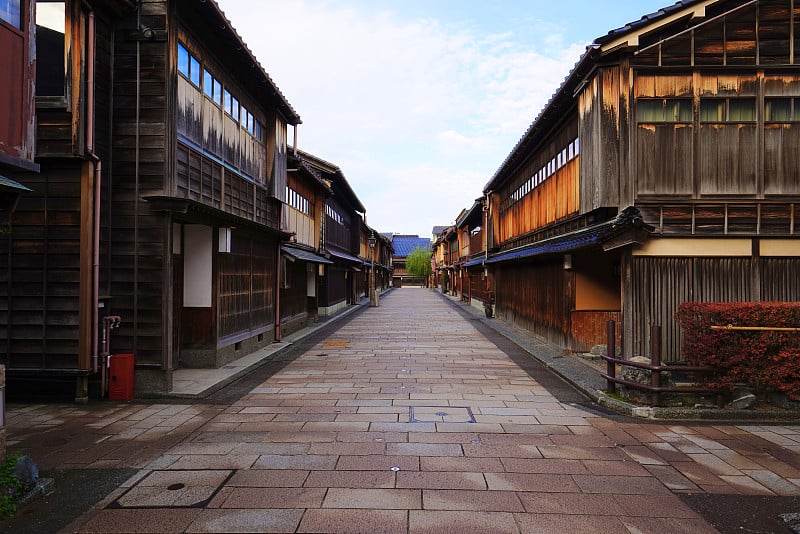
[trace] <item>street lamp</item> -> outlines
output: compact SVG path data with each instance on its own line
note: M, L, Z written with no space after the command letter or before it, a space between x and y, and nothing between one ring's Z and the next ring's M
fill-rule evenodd
M370 251L371 264L370 269L369 287L370 303L371 308L379 306L379 302L378 293L375 287L375 268L374 264L375 248L377 240L373 230L368 240L368 244Z

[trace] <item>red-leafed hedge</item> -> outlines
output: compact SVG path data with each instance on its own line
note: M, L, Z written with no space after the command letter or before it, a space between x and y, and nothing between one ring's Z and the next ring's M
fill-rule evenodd
M744 383L757 391L774 390L784 392L792 399L800 400L800 332L774 331L711 330L711 326L800 327L800 303L773 302L701 303L688 302L681 304L675 317L683 329L682 354L689 364L713 366L717 371L705 379L706 386L732 391L737 383Z

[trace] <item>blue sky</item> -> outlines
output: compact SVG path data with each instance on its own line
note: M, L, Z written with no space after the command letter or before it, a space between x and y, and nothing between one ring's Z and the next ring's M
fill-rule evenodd
M592 0L260 0L217 0L228 18L303 120L298 130L298 148L338 165L365 206L368 224L380 231L428 236L434 225L451 225L462 209L469 207L591 42L605 33L672 3L665 0L616 0L607 2Z

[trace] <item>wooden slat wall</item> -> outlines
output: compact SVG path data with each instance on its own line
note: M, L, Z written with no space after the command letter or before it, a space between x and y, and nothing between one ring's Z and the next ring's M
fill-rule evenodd
M621 313L612 311L594 311L578 310L571 313L571 321L572 349L578 351L588 351L595 345L607 343L607 321L614 320L616 324L615 335L616 347L622 347L622 339Z
M571 306L574 301L574 274L564 270L560 262L544 264L527 264L500 266L495 270L494 278L496 286L496 312L498 316L562 346L569 346Z
M280 304L281 320L286 319L307 312L307 263L300 261L289 262L288 260L284 265L288 270L287 276L290 281L290 287L281 289L281 300Z
M345 275L347 267L341 264L325 265L325 274L320 281L320 289L319 296L320 306L329 306L348 300L348 284Z
M31 174L27 184L39 194L21 197L13 222L13 233L3 236L0 240L0 349L0 361L10 369L21 368L48 369L78 369L78 306L80 271L79 257L80 245L80 191L81 163L65 162L50 165L39 174Z
M222 338L261 329L270 325L274 320L273 298L275 255L276 242L259 240L234 232L232 239L232 249L230 253L219 254L218 259L219 271L218 278L219 296L219 337Z
M761 280L760 285L760 293L762 301L785 301L796 302L800 300L800 258L761 258L760 263Z
M466 271L469 281L469 292L471 299L480 301L486 303L489 297L488 282L488 277L484 277L484 272L482 267L480 270L470 269Z
M612 66L600 68L578 97L579 131L581 155L579 159L579 207L581 213L587 213L599 208L619 205L621 191L627 191L628 186L625 182L627 176L620 175L628 166L625 160L627 147L620 144L628 137L621 132L627 125L628 111L627 84L623 84L623 67Z
M115 37L114 86L115 101L112 176L109 190L111 198L108 222L110 280L108 289L113 298L112 307L122 318L122 325L114 336L114 351L135 353L137 364L165 365L166 357L163 343L167 321L163 295L172 293L165 285L164 272L167 266L165 219L163 215L152 212L142 200L142 196L163 194L168 165L167 156L175 140L167 136L166 78L169 67L168 43L156 41L137 42L126 36L137 29L136 14L131 14L120 20ZM143 0L140 4L141 15L152 30L166 31L168 27L167 4L164 0ZM137 52L143 60L137 71ZM141 105L137 109L137 89Z
M750 258L698 258L634 257L633 262L633 294L637 295L631 317L634 334L634 347L624 349L627 356L649 355L649 326L662 325L662 356L665 361L680 361L680 331L673 318L681 302L732 302L753 300L751 262Z

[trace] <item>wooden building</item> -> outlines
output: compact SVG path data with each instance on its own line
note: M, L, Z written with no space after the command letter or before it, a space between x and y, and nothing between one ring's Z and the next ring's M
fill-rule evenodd
M280 313L282 334L291 333L315 321L319 312L319 289L325 266L335 263L324 256L323 239L323 225L326 202L332 191L330 184L315 167L309 164L303 152L290 152L284 208L282 218L282 229L292 235L290 240L281 246Z
M366 210L350 186L340 168L334 164L302 151L297 151L304 161L318 173L322 180L329 184L330 192L325 201L321 235L320 252L333 263L323 265L318 298L318 315L323 316L331 315L360 300L359 280L363 280L364 260L359 255L362 218Z
M647 355L649 325L663 325L664 360L679 359L680 334L672 316L683 301L800 301L800 226L797 221L800 196L800 11L796 0L684 0L597 38L483 190L489 199L489 257L486 263L496 282L496 314L564 346L581 351L605 341L605 323L609 318L619 321L625 356Z
M391 280L391 263L392 253L391 238L386 236L371 228L362 219L361 223L359 243L359 255L363 263L363 275L357 278L357 295L369 296L370 278L379 294L389 288ZM374 245L370 248L370 238L373 238Z
M459 276L462 287L462 300L482 309L486 306L491 306L492 302L490 279L486 265L487 254L486 241L487 232L485 230L487 219L488 210L484 209L484 198L476 200L470 208L462 212L455 225L459 243Z
M406 269L406 257L417 248L421 248L427 251L431 251L431 240L417 235L394 234L392 237L392 246L393 250L392 263L392 269L393 285L396 287L401 287L408 284L424 285L427 281L410 275Z
M172 371L179 367L216 367L272 341L280 330L276 310L280 242L290 236L281 230L281 208L286 190L287 125L298 125L299 117L235 31L214 1L164 0L69 1L39 4L36 111L37 115L36 159L43 171L30 185L35 192L22 198L13 220L16 232L0 240L0 252L19 259L4 269L5 283L0 296L8 310L8 336L3 358L11 373L76 378L76 398L87 398L88 377L104 368L97 339L105 316L120 316L121 324L111 337L111 353L134 353L136 392L165 392L171 388Z

